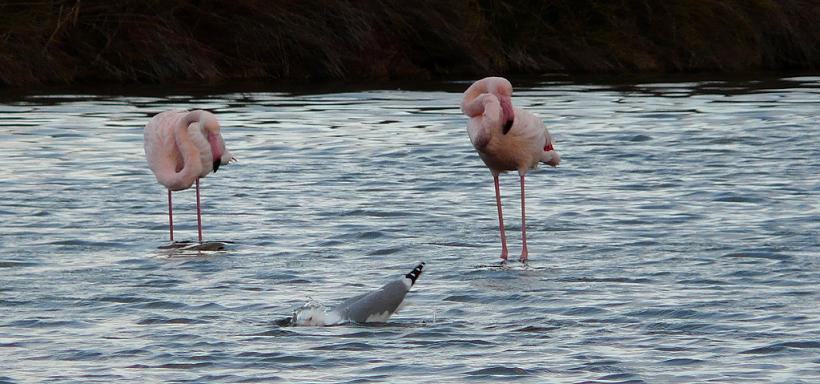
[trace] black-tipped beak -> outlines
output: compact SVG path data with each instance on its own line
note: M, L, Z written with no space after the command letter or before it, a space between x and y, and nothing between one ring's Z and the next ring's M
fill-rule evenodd
M511 120L506 121L503 126L503 131L501 132L506 135L510 130L513 124L514 120L513 119L509 119Z
M221 160L219 159L213 161L213 172L216 173L219 168L221 164Z

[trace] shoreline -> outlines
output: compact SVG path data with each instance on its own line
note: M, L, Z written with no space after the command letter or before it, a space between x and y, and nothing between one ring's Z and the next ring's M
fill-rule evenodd
M477 78L492 74L514 77L559 72L573 74L630 74L725 73L767 71L817 71L820 67L820 5L811 1L739 0L712 1L682 0L674 2L626 0L616 3L599 0L547 0L519 7L520 1L423 1L411 9L402 2L369 0L354 3L317 1L259 3L251 0L217 1L194 5L186 1L148 2L131 1L87 4L68 0L22 5L0 4L0 89L82 84L169 84L192 81L210 83L241 81L312 83L332 81L362 82L417 81L456 78Z
M357 92L376 90L438 91L463 92L469 84L478 79L471 77L457 77L450 79L435 79L416 81L406 79L377 81L370 80L358 81L335 80L324 82L316 82L258 79L227 80L210 82L188 81L161 83L130 83L85 82L73 84L48 84L25 87L0 87L0 100L14 100L20 97L62 95L134 96L181 95L208 95L238 93L273 92L294 95ZM820 71L751 71L736 73L710 72L694 73L646 73L600 74L591 73L571 74L513 75L508 77L516 88L524 88L545 83L564 84L592 84L610 86L614 89L633 89L642 84L671 83L709 83L744 84L750 89L765 89L776 88L791 78L820 77Z

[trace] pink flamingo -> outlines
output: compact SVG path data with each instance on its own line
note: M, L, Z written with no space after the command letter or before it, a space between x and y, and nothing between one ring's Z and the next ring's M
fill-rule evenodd
M482 159L493 175L502 247L501 256L502 262L506 262L508 255L502 210L499 182L499 173L517 169L520 177L522 225L522 249L520 261L526 262L528 258L525 215L525 176L528 170L536 168L540 161L554 167L560 163L560 157L553 147L553 140L543 122L530 112L512 106L512 85L507 79L499 77L488 77L475 82L465 91L461 106L463 113L470 118L467 127L470 140Z
M215 116L209 112L200 110L188 111L168 111L157 114L147 124L144 131L144 148L148 163L158 182L168 188L168 206L170 241L174 242L171 192L190 188L196 182L198 238L202 243L202 230L199 185L199 179L208 175L211 171L216 172L220 165L236 160L225 147L224 141L220 134L220 126Z

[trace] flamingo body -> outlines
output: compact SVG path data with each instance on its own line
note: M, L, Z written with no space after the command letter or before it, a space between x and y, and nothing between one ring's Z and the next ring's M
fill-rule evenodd
M173 192L190 188L197 178L205 177L220 165L228 163L233 156L225 147L216 117L210 112L197 110L192 112L178 111L167 111L155 115L144 128L144 147L147 161L158 182Z
M168 111L157 114L147 124L144 131L144 148L148 164L158 182L168 189L169 217L171 238L173 242L173 227L171 191L178 191L190 188L195 182L197 187L197 210L199 237L201 243L201 219L199 199L199 179L217 171L220 165L225 164L235 159L227 149L220 133L220 126L215 116L208 111L195 110L193 111Z
M528 111L518 108L514 108L515 118L513 123L507 134L499 134L493 131L485 132L479 130L478 135L487 135L479 139L485 144L481 147L475 147L480 157L488 168L495 174L507 171L517 171L521 174L526 174L528 170L537 168L540 162L557 164L560 160L556 151L544 151L544 147L552 140L544 124L534 115ZM467 129L478 130L475 126L482 117L471 118Z
M560 155L554 150L552 137L543 122L535 115L523 109L512 107L512 85L508 80L500 77L488 77L475 82L465 91L461 106L462 110L469 118L467 129L471 142L485 164L490 170L494 179L502 247L501 259L507 260L506 234L504 229L500 190L498 178L499 174L508 171L518 171L521 184L522 230L522 252L520 260L525 263L528 258L526 239L525 210L525 195L524 180L528 170L536 168L541 161L554 167L560 163Z

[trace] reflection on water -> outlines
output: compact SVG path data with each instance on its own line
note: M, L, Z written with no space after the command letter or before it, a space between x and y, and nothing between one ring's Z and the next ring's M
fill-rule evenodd
M817 123L820 83L818 76L765 81L666 80L617 84L546 79L517 87L513 102L539 114L549 126L563 159L560 168L534 171L528 181L528 227L531 268L487 268L499 255L492 178L470 145L458 106L466 82L426 85L408 90L346 90L334 92L190 92L142 91L133 96L64 93L10 98L0 104L0 140L6 166L0 168L0 308L0 349L4 354L0 381L56 381L109 382L117 380L226 382L303 381L509 381L704 382L817 381L819 251L820 133ZM219 116L227 145L242 160L201 181L205 240L225 242L225 250L179 255L157 248L167 244L166 194L150 174L143 157L142 128L151 115L170 108L207 108ZM288 327L279 321L311 299L327 304L379 286L419 258L429 261L425 275L408 297L409 305L387 323L378 326ZM193 190L175 193L175 235L184 241L197 238ZM516 176L501 177L511 235L519 231ZM509 250L514 255L521 242L512 236Z

